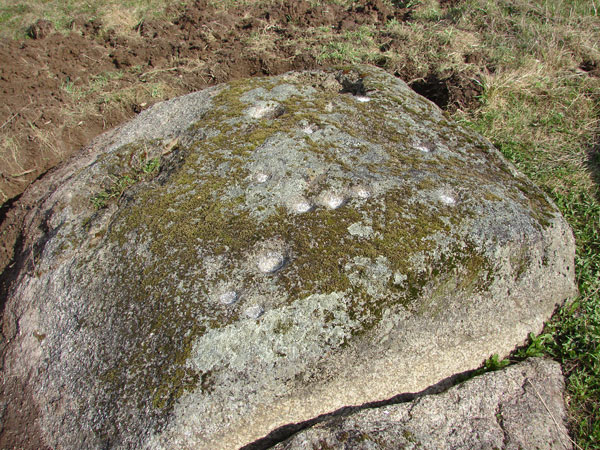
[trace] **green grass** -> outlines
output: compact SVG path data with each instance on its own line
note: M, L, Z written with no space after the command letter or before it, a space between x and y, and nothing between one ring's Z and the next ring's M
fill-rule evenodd
M123 71L109 71L92 76L89 81L85 86L80 85L79 80L72 80L68 78L61 84L61 89L63 90L73 97L73 99L78 101L92 96L96 96L103 93L105 91L110 90L110 83L114 80L120 80L123 76Z
M111 200L118 200L128 188L141 181L150 178L158 173L160 165L160 157L148 159L145 155L143 160L139 162L139 166L133 168L130 172L118 177L112 177L108 185L101 191L93 196L90 200L93 206L97 209L101 209L106 208Z
M327 27L321 27L317 29L316 39L313 45L320 46L321 50L316 59L319 64L334 63L349 63L353 64L360 63L372 63L378 55L376 38L378 31L375 27L364 25L353 31L347 31L340 34ZM324 39L325 35L329 38Z

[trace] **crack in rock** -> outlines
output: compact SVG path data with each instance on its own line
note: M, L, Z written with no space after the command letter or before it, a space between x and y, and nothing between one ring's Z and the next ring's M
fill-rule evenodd
M241 448L240 450L267 450L282 442L287 440L296 434L304 430L337 417L345 417L360 411L379 408L387 406L413 402L425 396L441 394L473 377L477 371L473 370L453 375L417 393L402 393L388 399L380 401L366 403L362 405L344 407L330 413L321 415L307 421L293 424L289 424L274 430L266 436L256 441ZM416 405L413 405L409 411L409 415L412 410Z

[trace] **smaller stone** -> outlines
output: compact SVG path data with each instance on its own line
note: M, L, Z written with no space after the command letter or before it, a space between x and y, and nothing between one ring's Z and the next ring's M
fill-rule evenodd
M235 303L238 299L238 295L236 291L228 291L223 293L219 296L219 300L221 303L229 305Z
M357 101L362 102L367 102L371 101L371 98L367 96L363 95L356 95L355 97Z
M275 450L295 450L321 448L400 449L433 449L440 450L463 449L518 449L569 450L573 448L568 438L564 400L564 381L559 364L550 360L530 359L499 371L491 372L475 377L438 394L420 396L409 403L400 403L374 408L365 408L347 415L331 417L305 429L271 448Z
M245 315L249 318L253 319L257 319L264 314L264 308L260 305L255 305L250 307L245 310Z
M326 207L330 209L336 209L344 205L347 200L345 195L332 191L325 191L321 193L319 199L321 204Z

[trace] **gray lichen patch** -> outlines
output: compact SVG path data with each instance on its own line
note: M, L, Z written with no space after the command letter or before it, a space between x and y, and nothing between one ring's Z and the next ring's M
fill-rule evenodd
M364 225L359 222L355 222L348 227L348 232L353 236L357 236L367 238L373 237L373 228L369 225Z
M233 386L246 394L247 398L252 398L254 389L235 376L239 373L246 371L248 366L256 368L252 376L255 386L266 391L274 377L285 381L276 392L267 394L274 397L288 394L301 378L309 376L306 367L314 366L321 359L323 354L342 349L352 337L353 330L359 323L351 317L348 300L343 294L334 292L326 295L315 294L299 300L289 307L273 309L262 313L259 320L243 320L221 330L207 333L198 340L193 352L188 361L189 367L199 373L213 373L216 379L216 388L225 391L230 390ZM310 374L314 379L326 379L328 374L315 372ZM192 410L205 410L205 405L187 405ZM230 399L235 403L243 401L241 396Z

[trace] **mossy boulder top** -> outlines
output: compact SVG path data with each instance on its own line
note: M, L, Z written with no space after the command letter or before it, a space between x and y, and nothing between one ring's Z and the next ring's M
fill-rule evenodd
M153 106L131 122L104 135L74 158L32 186L21 199L37 203L19 225L23 231L13 266L3 273L6 298L2 347L5 377L20 383L20 402L34 406L41 439L51 448L143 448L162 449L239 448L282 426L311 419L346 406L383 400L405 392L416 392L457 373L476 368L492 354L504 355L541 328L556 306L574 293L573 236L554 205L483 138L449 120L436 106L413 92L403 82L377 68L359 67L235 81Z

